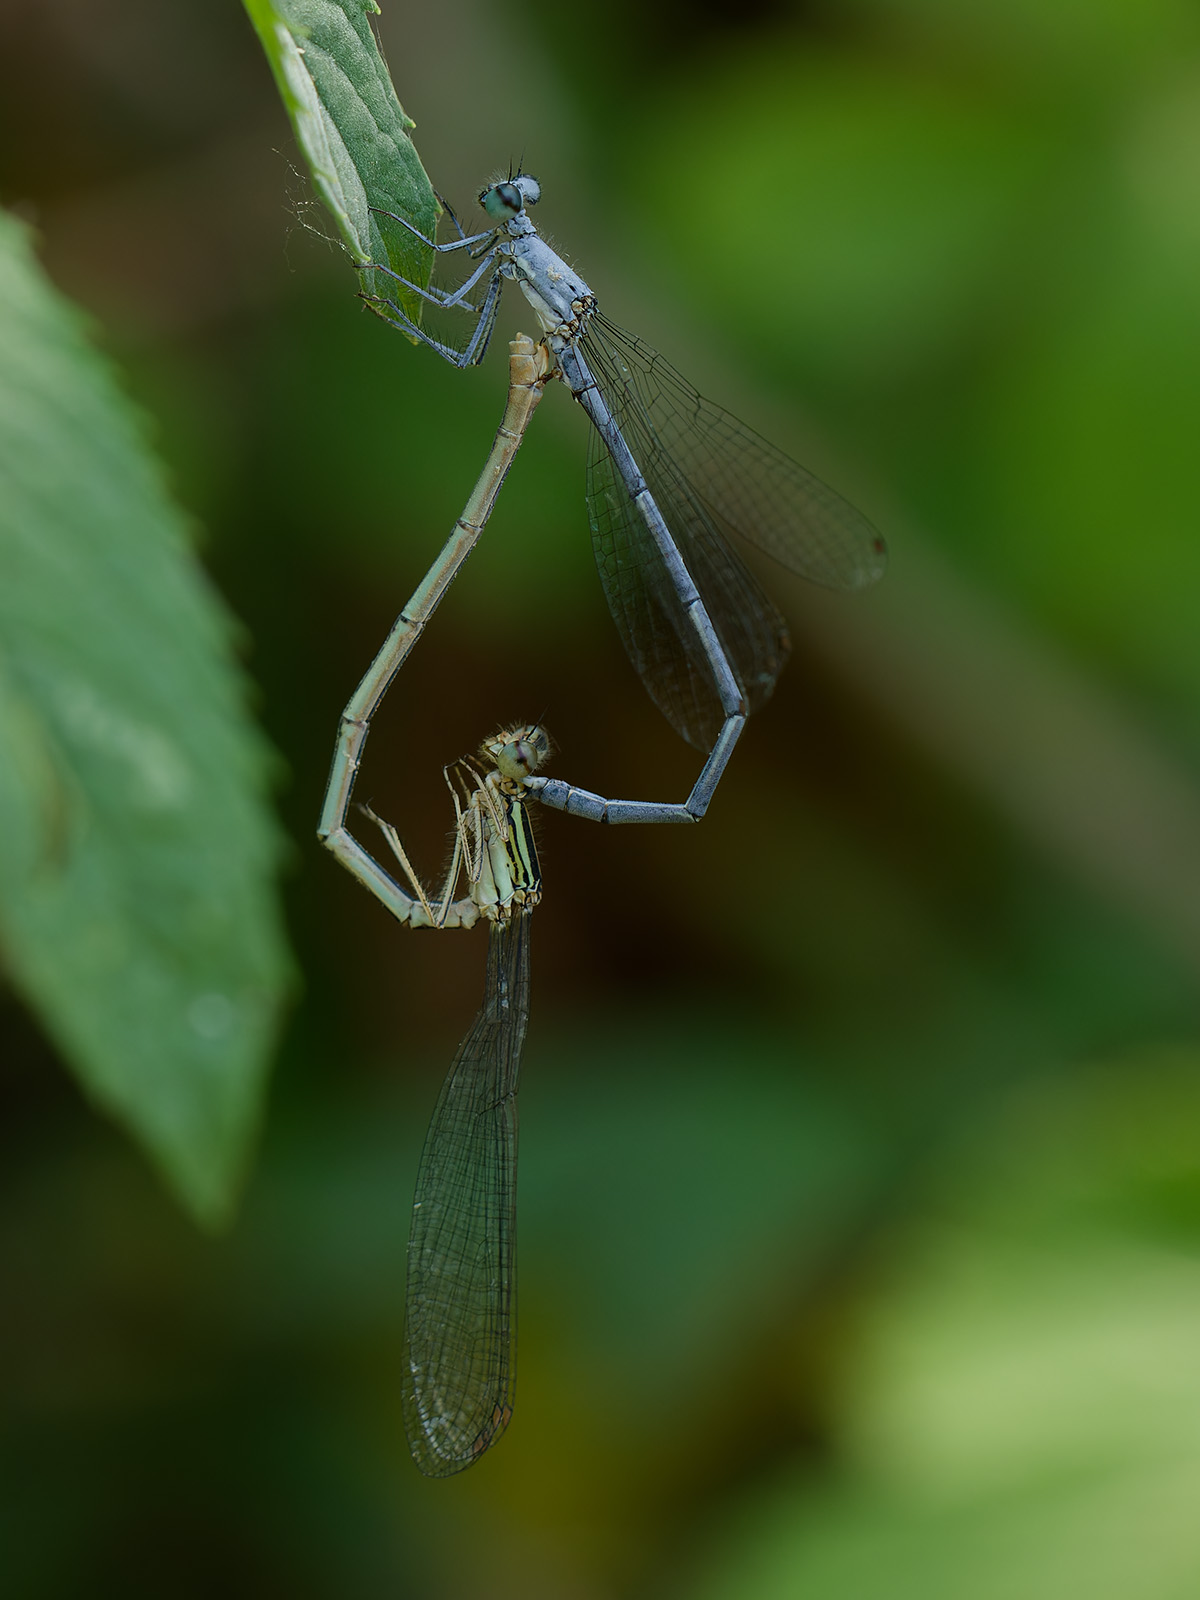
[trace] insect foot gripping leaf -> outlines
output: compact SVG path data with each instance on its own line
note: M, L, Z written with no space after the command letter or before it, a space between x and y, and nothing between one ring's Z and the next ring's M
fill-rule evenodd
M439 214L438 201L407 130L414 125L401 106L368 19L379 9L373 0L244 0L245 8L263 46L316 191L332 217L354 263L382 262L411 281L428 285L433 255L396 217L403 217L424 235L433 236ZM402 296L407 312L419 320L422 301L408 290ZM374 273L366 273L357 286L369 293L379 292Z

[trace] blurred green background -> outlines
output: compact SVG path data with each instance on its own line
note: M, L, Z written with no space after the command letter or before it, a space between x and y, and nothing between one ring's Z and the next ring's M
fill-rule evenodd
M537 222L586 274L611 316L658 344L693 381L837 484L888 533L894 560L877 592L847 599L764 574L794 622L797 653L772 703L750 727L702 830L606 830L547 816L522 1112L520 1389L509 1435L465 1477L427 1484L409 1463L399 1413L403 1254L415 1159L440 1078L480 996L483 942L402 931L317 848L313 833L339 708L459 512L503 408L503 354L461 375L360 313L345 258L321 243L266 61L235 0L62 0L53 6L0 5L0 196L37 225L53 279L90 310L156 431L212 572L245 626L246 658L288 777L278 799L295 843L286 895L306 985L279 1060L259 1162L229 1236L199 1236L124 1139L86 1107L15 1000L0 996L0 1561L12 1596L496 1597L500 1600L1184 1599L1200 1592L1200 786L1200 539L1200 16L1185 0L883 0L634 5L571 13L540 0L391 1L379 32L433 184L463 209L492 169L520 158L545 187ZM553 772L606 792L681 798L697 770L626 664L592 568L583 502L584 418L549 393L484 540L389 698L359 788L436 872L449 819L439 769L505 718L543 718L558 741ZM497 341L531 322L514 298Z

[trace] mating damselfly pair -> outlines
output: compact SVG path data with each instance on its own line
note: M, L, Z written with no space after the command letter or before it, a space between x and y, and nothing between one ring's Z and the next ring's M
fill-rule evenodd
M536 179L520 173L488 185L478 197L491 226L469 235L447 206L456 237L439 245L394 213L386 213L440 259L462 253L469 265L458 287L425 286L380 263L365 263L365 300L384 320L461 368L483 360L505 279L518 282L543 329L539 344L521 336L511 344L509 403L483 472L448 542L403 611L343 714L320 829L321 839L400 921L410 925L465 926L481 915L491 925L485 1007L456 1055L422 1156L409 1258L406 1421L414 1457L424 1472L441 1476L469 1465L495 1440L511 1414L516 1085L528 1009L528 912L541 890L526 812L529 799L569 814L607 823L693 822L704 815L748 716L768 700L790 651L784 618L727 540L735 532L800 575L831 588L857 589L880 577L887 559L883 540L864 517L811 473L691 388L655 351L602 316L592 290L538 234L527 210L541 198ZM592 421L587 465L587 507L601 583L627 652L653 699L680 736L707 755L685 802L612 799L536 773L548 747L539 728L508 730L456 766L456 855L438 906L423 890L393 829L383 826L414 897L351 835L346 821L371 716L480 534L545 385L557 375ZM435 338L413 313L421 301L463 317L462 338ZM514 890L494 896L485 881L497 868ZM452 900L461 874L469 882L466 900Z

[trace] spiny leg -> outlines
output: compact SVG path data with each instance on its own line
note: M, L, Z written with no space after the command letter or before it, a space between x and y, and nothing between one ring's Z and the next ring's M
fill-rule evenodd
M430 335L392 300L363 294L362 298L370 310L395 329L424 343L460 370L477 364L483 359L493 330L503 278L498 273L490 282L483 303L477 308L471 305L469 309L478 311L479 321L471 339L464 349L460 350ZM390 316L380 308L385 306L394 314Z
M467 237L465 230L462 226L455 211L445 197L435 191L436 198L449 218L457 233L460 241L465 241Z
M375 214L385 216L403 227L428 248L438 253L450 253L479 243L495 236L496 229L488 229L472 236L461 235L460 239L441 244L430 239L406 219L386 209L372 206L369 210Z
M409 925L441 926L436 918L429 897L405 850L394 826L376 814L368 804L362 804L360 808L364 814L379 827L393 853L396 857L415 894L418 903L409 918ZM425 922L421 924L416 914L418 909L424 914Z
M484 256L475 271L460 285L452 291L435 288L425 288L388 266L374 262L356 263L356 269L361 272L372 271L382 273L407 288L421 298L443 309L459 308L477 312L482 308L464 298L495 262L494 252Z

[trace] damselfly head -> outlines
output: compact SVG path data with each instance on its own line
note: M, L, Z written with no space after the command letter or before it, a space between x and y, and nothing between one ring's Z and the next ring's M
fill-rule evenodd
M548 758L551 748L549 736L541 726L530 724L511 729L501 729L481 746L480 755L485 762L491 762L503 778L521 782L535 772Z
M481 206L495 222L504 223L520 213L526 206L536 204L540 197L540 185L536 179L526 173L513 178L492 183L482 190L478 198Z

